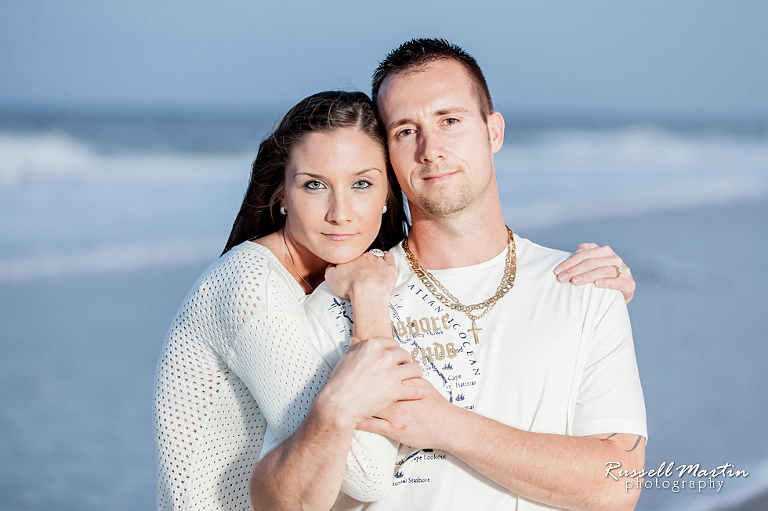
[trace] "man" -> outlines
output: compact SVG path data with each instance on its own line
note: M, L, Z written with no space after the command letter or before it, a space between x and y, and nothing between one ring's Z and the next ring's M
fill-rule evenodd
M390 53L374 74L373 98L386 133L392 165L409 203L413 225L407 241L392 250L399 271L398 286L390 304L394 336L424 371L423 378L403 383L429 387L426 399L397 402L370 418L358 418L356 427L400 441L394 485L388 496L370 505L370 509L540 509L551 506L569 509L633 509L639 495L606 476L606 463L619 462L623 470L641 469L644 463L645 413L626 308L619 293L591 287L559 286L549 272L564 255L513 235L504 224L495 176L493 154L503 146L504 120L493 108L485 80L474 59L460 49L441 40L413 40ZM307 304L328 337L319 347L332 359L349 341L350 329L348 307L321 287ZM319 493L320 469L308 478L307 460L322 464L324 443L306 438L270 456L301 459L305 467L281 472L300 492ZM256 467L251 493L274 491L266 474ZM337 509L355 509L364 506L340 494Z

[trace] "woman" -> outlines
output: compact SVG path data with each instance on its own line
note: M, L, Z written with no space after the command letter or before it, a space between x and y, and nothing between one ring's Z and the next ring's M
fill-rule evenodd
M387 163L385 144L371 102L364 93L326 92L309 97L291 109L274 132L262 142L252 169L252 178L223 254L196 282L173 323L158 366L155 399L155 430L159 455L159 508L222 509L250 509L248 478L261 453L266 431L270 447L292 436L309 414L306 428L321 427L325 419L345 423L345 433L334 439L335 447L350 452L345 466L317 467L328 474L345 474L341 490L360 501L374 500L389 491L393 464L383 468L372 461L389 449L388 439L354 431L355 422L400 399L424 398L421 388L402 385L403 381L421 375L419 366L392 340L387 305L396 275L389 256L381 260L370 255L372 271L359 277L349 291L355 317L355 336L373 341L352 345L334 372L311 347L300 299L323 281L327 265L350 262L371 247L387 248L405 238L406 226L400 190ZM624 264L615 256L609 263Z

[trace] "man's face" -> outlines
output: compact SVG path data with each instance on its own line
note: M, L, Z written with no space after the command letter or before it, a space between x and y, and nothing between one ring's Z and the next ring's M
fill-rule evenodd
M503 141L503 120L499 113L493 113L484 121L472 80L461 64L451 60L439 60L418 71L388 76L382 84L378 98L378 109L386 131L391 162L399 182L411 205L412 215L443 216L461 212L473 205L482 204L482 200L493 194L493 200L498 200L493 165L493 153L499 150Z

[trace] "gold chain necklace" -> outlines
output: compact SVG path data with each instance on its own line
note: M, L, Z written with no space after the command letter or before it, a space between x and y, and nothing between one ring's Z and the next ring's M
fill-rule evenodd
M409 248L407 239L402 242L402 246L411 268L431 294L436 297L439 301L451 309L465 313L472 323L472 328L468 329L474 336L475 344L479 344L479 334L483 330L477 327L476 321L487 315L493 308L498 300L507 294L514 285L516 273L516 254L513 233L507 226L508 236L508 243L505 267L502 279L494 295L483 302L470 305L464 305L454 296L427 270L418 262ZM472 313L478 310L484 310L479 314Z
M314 289L308 283L301 275L298 271L295 266L291 255L288 250L287 245L283 237L277 232L278 237L280 238L284 249L284 253L286 258L290 264L296 274L307 287L311 290Z

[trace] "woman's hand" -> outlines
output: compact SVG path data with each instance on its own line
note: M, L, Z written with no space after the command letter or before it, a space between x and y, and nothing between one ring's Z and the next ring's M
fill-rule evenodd
M375 337L365 341L353 337L349 348L333 371L329 380L315 402L336 420L354 427L363 420L380 412L397 401L422 399L430 395L430 389L422 385L415 385L409 380L420 379L422 372L420 365L411 361L411 356L395 339L384 337Z
M370 296L377 296L388 301L391 294L394 290L398 274L392 255L386 252L384 258L375 256L370 253L365 253L359 257L347 263L327 267L325 274L325 278L332 290L337 296L354 301L355 297Z
M582 285L594 282L595 286L610 289L616 289L622 292L626 304L632 300L636 286L630 270L619 256L608 246L600 247L593 243L583 243L578 246L575 254L560 264L553 270L559 282L570 282L575 285Z

